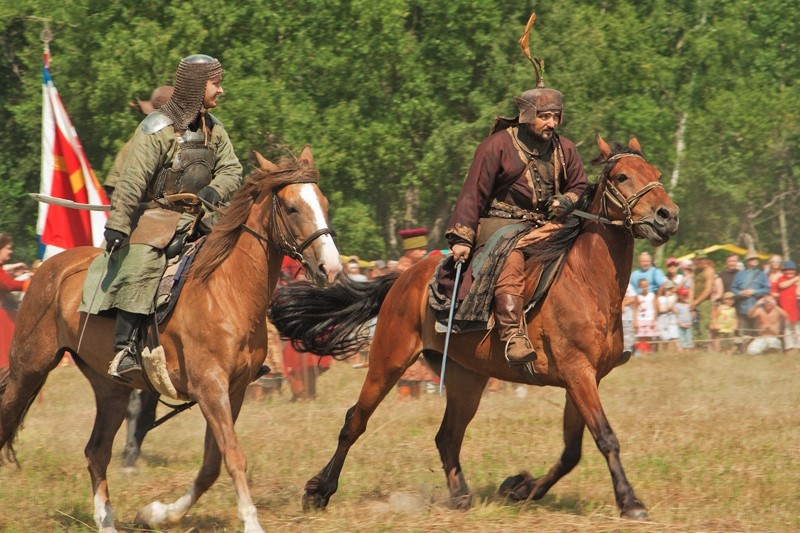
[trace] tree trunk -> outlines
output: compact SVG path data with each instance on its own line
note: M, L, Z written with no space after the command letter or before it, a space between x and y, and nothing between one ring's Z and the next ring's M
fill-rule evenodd
M673 189L678 185L680 174L680 170L682 155L685 149L685 127L689 116L688 112L684 112L679 122L676 134L676 156L675 163L670 181L670 188Z
M778 202L776 207L777 211L780 235L780 239L783 258L788 260L791 255L789 244L788 235L786 216L783 197Z

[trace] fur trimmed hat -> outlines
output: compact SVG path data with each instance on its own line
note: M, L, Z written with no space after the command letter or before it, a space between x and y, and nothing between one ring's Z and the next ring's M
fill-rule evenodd
M403 251L421 248L427 248L428 244L427 234L429 229L424 227L422 228L405 229L399 231L399 235L402 240Z

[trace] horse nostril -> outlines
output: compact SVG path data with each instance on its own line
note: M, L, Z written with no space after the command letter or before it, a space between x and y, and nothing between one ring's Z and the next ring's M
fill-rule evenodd
M673 215L669 209L665 208L662 207L657 210L656 215L658 219L663 220L669 220L674 217L673 216Z

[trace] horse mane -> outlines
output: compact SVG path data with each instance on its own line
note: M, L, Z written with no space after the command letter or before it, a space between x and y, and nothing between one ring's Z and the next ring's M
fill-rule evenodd
M544 264L556 259L570 249L583 228L584 219L576 216L566 218L564 226L555 233L552 237L530 246L530 255L535 257ZM596 193L598 188L616 163L612 156L623 154L633 154L643 157L642 152L616 142L609 143L612 149L607 158L601 155L590 162L594 165L605 163L595 183L590 184L577 200L573 208L582 211L587 211Z
M204 283L216 268L227 259L235 245L254 203L263 192L273 193L284 186L303 181L318 180L318 172L309 161L292 158L279 160L277 170L270 171L259 168L254 168L243 184L234 194L228 206L220 210L220 220L216 223L196 259L192 268L191 276Z

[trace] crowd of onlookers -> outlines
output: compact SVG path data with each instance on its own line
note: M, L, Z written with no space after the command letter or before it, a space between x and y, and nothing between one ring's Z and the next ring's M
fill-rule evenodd
M712 258L700 253L692 259L668 258L663 270L653 264L652 256L646 252L639 254L623 303L623 325L626 349L638 353L668 349L672 350L707 349L714 352L759 354L771 351L800 350L800 317L797 286L800 281L797 264L778 255L772 255L764 266L758 253L750 251L742 258L737 254L728 255L721 269L717 270Z

